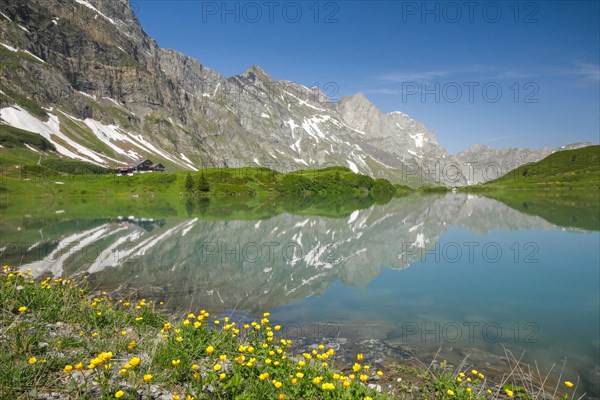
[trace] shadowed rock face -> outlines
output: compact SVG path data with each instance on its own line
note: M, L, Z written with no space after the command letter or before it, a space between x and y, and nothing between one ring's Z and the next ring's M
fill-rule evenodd
M521 163L541 159L549 149L498 152L473 150L452 158L438 142L435 135L422 124L399 112L383 114L360 93L334 103L316 88L310 89L292 82L275 80L258 67L252 66L242 74L227 78L204 66L198 61L172 50L162 49L143 30L128 0L34 0L30 1L8 0L2 4L0 21L0 48L4 61L1 71L1 118L9 125L43 134L50 140L65 147L63 154L109 167L145 156L164 163L168 169L197 169L209 166L246 166L258 164L284 171L341 164L361 173L419 185L435 182L451 186L465 185L470 173L465 163L487 163L501 159L504 165L517 166ZM45 109L52 123L45 127L39 126L17 100L14 92L26 96ZM480 172L469 180L475 182L484 177ZM458 169L445 169L447 164L458 164Z
M393 200L388 204L355 211L345 218L312 217L284 214L263 220L228 221L192 219L167 219L164 224L144 225L127 221L101 222L82 225L81 229L45 238L50 245L43 257L23 265L38 275L50 273L56 276L84 273L104 288L129 287L139 289L141 295L170 299L171 305L178 309L209 307L212 311L237 310L257 311L297 302L309 296L322 293L336 281L359 287L365 286L387 268L403 269L421 259L425 251L434 248L439 238L451 225L458 225L481 235L493 229L516 230L534 228L550 229L555 226L538 217L524 215L494 200L470 195L449 194L445 196L412 196ZM36 248L44 247L44 243L37 243Z

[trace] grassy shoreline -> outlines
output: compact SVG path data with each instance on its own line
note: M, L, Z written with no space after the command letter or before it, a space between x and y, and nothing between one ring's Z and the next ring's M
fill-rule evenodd
M30 274L5 266L0 273L2 308L0 328L0 398L87 398L234 399L336 399L439 398L476 399L501 398L536 398L529 389L506 382L489 382L482 371L466 370L466 364L451 368L443 362L434 368L399 365L369 365L360 353L352 365L341 365L336 359L335 350L321 345L309 352L294 354L291 341L280 336L280 327L271 325L268 312L248 323L213 317L205 310L179 317L167 314L160 304L133 297L114 299L104 292L93 297L85 279L33 279ZM562 387L563 399L578 388Z

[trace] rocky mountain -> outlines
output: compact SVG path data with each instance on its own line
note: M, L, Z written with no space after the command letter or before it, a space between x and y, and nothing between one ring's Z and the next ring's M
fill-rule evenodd
M424 125L399 112L383 114L360 93L334 103L316 88L309 88L287 81L277 81L255 65L240 75L224 77L193 59L175 51L160 48L143 30L128 0L33 0L29 1L5 0L0 7L0 56L3 60L0 72L0 123L39 134L52 142L61 156L111 167L143 157L162 162L170 170L196 170L207 167L235 167L260 165L282 171L343 165L357 172L415 185L435 182L455 186L478 181L483 175L469 179L462 164L501 157L505 166L534 160L549 151L463 152L456 159L451 157ZM446 168L459 162L460 168Z

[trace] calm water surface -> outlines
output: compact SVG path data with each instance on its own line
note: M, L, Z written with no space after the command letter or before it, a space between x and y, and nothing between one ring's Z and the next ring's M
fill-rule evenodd
M525 359L548 367L567 358L566 372L573 381L579 374L588 393L599 396L600 234L597 229L582 229L562 223L560 227L536 215L522 213L495 200L472 195L450 194L442 196L410 196L335 217L314 216L307 212L284 213L261 220L250 214L219 213L217 205L193 204L178 208L154 203L134 208L110 203L64 201L41 205L6 200L1 211L1 263L31 268L35 275L66 276L85 273L102 289L137 288L142 296L165 300L173 310L184 311L206 308L215 314L236 312L254 314L269 310L288 336L351 338L355 342L373 338L392 346L406 345L422 355L439 348L473 349L503 355L506 347L519 356L526 349Z

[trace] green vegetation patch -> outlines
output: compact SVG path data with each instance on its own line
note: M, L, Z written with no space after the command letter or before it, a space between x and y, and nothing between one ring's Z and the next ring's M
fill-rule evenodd
M35 133L13 127L8 125L0 124L0 145L7 148L21 147L25 147L26 144L43 151L51 150L52 151L56 151L55 146L49 141L40 135Z
M12 103L16 103L35 116L45 121L49 120L48 119L48 114L34 101L19 93L3 85L2 90L6 95L0 94L0 104L3 102ZM2 55L1 50L3 46L0 46L0 58Z

